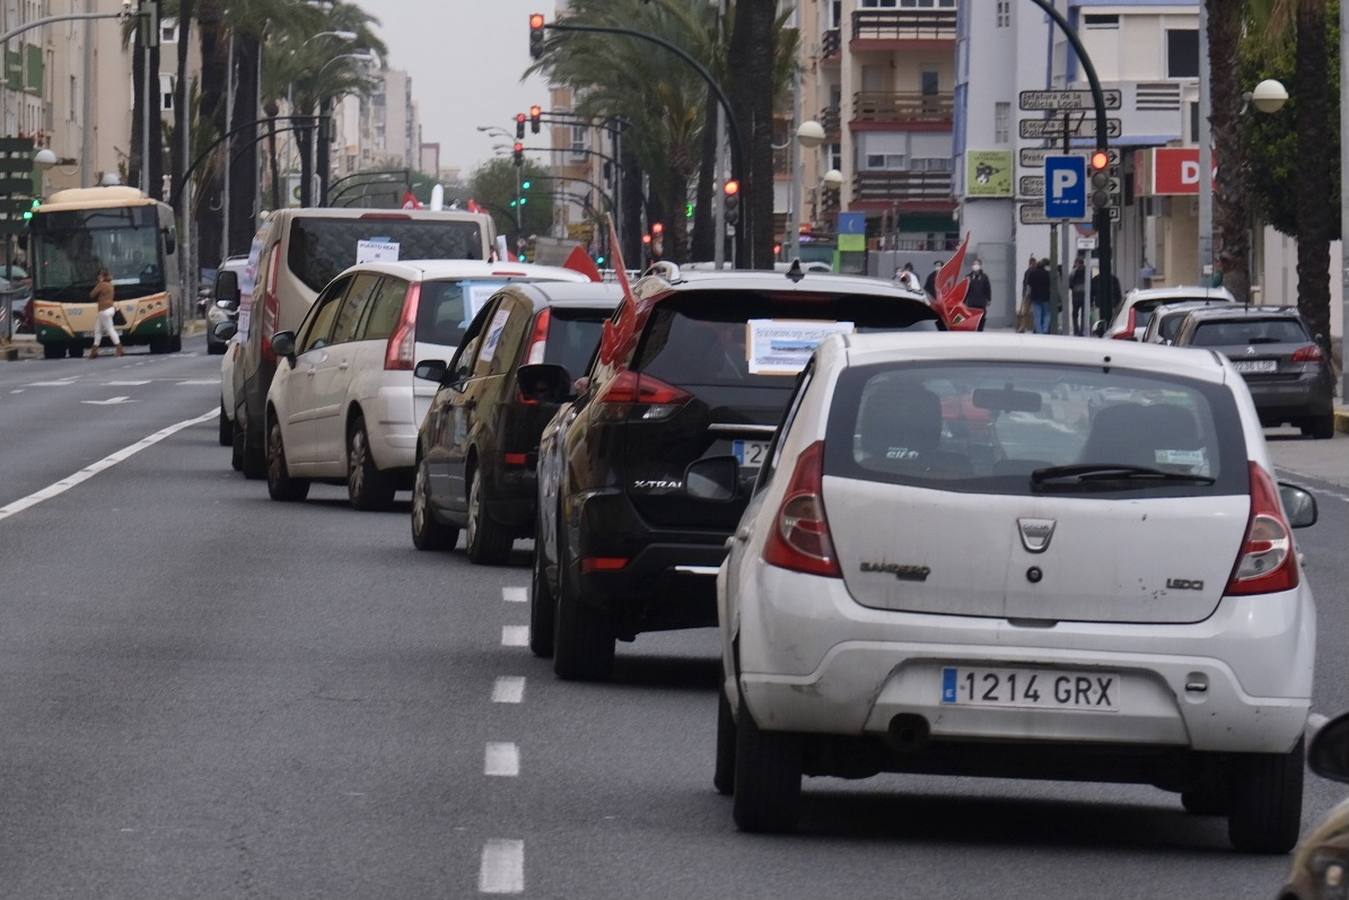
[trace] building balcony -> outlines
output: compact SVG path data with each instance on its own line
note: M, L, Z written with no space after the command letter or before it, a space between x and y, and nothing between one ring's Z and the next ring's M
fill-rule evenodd
M841 132L841 109L837 106L829 106L820 111L818 119L826 134L827 139L832 142L837 142Z
M841 58L842 40L842 33L840 28L833 28L824 32L821 45L821 60L837 62Z
M904 10L855 10L852 15L851 48L855 51L877 51L911 49L929 45L933 42L948 42L954 44L956 36L957 10L951 9Z
M952 176L949 171L921 171L865 170L856 173L853 180L852 208L860 210L898 207L913 211L929 210L933 211L948 210L953 207Z
M955 97L952 92L929 94L918 92L876 92L864 91L853 94L851 127L854 131L875 130L951 130Z

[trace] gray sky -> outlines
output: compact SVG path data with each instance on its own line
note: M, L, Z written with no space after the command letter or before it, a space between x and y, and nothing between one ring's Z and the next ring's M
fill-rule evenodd
M548 107L547 83L536 77L522 84L519 77L530 62L528 47L528 16L536 11L553 18L554 0L358 0L361 6L382 22L379 31L390 49L389 66L409 71L422 122L423 141L440 143L442 166L463 166L465 178L478 163L491 158L493 143L502 143L502 138L490 138L474 130L477 124L498 125L513 132L512 116L535 103Z

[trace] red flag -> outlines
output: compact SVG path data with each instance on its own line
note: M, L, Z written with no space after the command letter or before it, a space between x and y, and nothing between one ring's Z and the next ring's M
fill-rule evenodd
M466 207L468 212L478 214L486 213L486 210L479 204L478 204L474 198L468 198Z
M969 233L965 238L956 254L941 267L935 281L935 288L937 300L940 304L954 287L961 271L969 242Z
M406 191L402 199L402 209L424 209L424 204L421 203L411 191Z
M958 280L967 252L970 238L968 232L958 251L939 271L935 281L936 299L934 305L950 331L976 331L986 311L973 309L963 304L969 288L968 278Z
M593 282L602 282L602 276L591 257L582 246L577 245L562 266L585 275Z
M611 256L617 281L623 292L617 323L611 318L605 320L600 343L599 356L601 361L609 362L614 359L635 327L636 317L636 299L629 281L621 249L621 245L612 216L608 214L607 218L610 242Z

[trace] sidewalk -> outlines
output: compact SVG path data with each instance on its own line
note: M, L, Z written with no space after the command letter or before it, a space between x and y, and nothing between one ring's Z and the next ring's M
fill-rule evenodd
M42 348L33 335L15 335L9 345L0 344L0 361L17 361L42 358L43 353ZM199 318L194 318L184 324L183 334L185 338L203 334L206 328L206 320Z

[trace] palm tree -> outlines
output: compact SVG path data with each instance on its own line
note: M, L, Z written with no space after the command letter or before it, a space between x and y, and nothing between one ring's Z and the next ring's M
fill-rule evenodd
M772 83L776 59L774 25L777 14L777 0L741 0L736 4L729 56L733 104L741 135L747 140L743 193L746 211L751 218L751 230L744 245L750 268L771 268L773 264L774 225L773 122L774 96L772 90L764 91L762 86Z
M1247 12L1244 2L1233 0L1204 0L1207 6L1209 48L1212 144L1224 151L1224 159L1217 169L1213 208L1215 253L1224 284L1240 303L1249 298L1249 228L1250 212L1240 155L1240 117L1243 103L1240 79L1240 44Z

